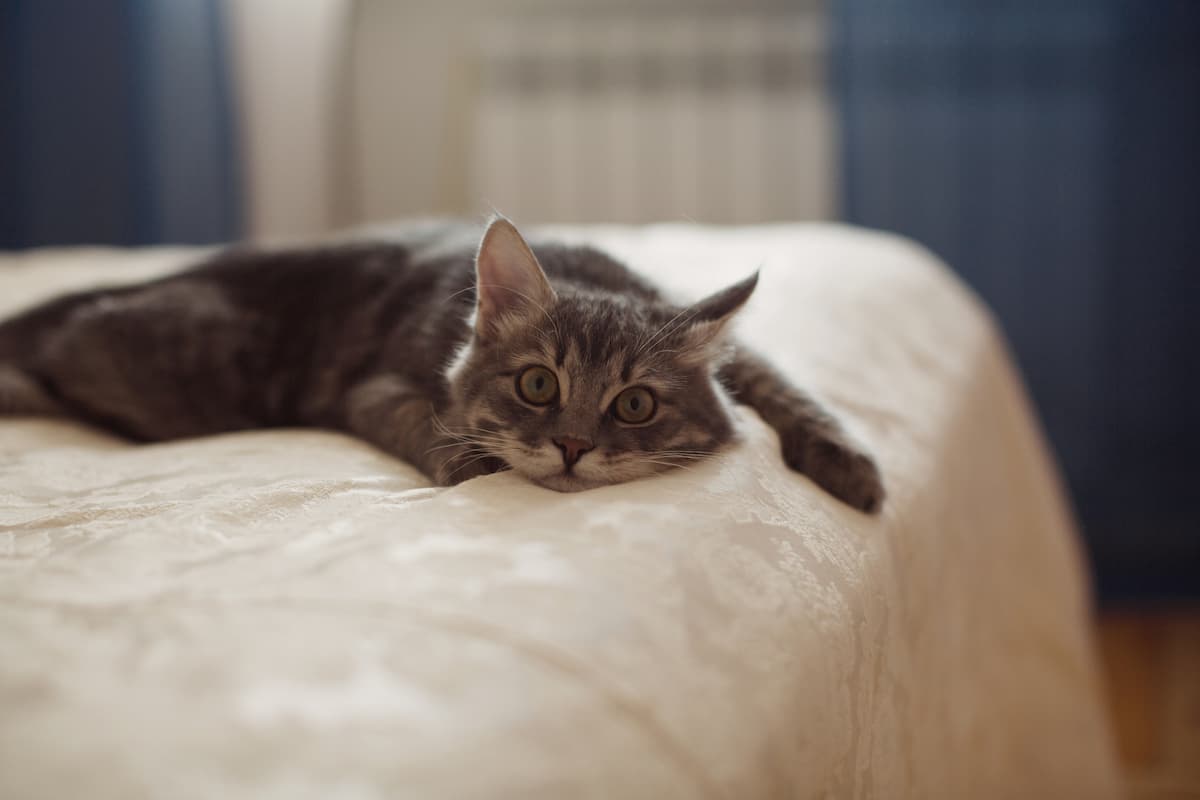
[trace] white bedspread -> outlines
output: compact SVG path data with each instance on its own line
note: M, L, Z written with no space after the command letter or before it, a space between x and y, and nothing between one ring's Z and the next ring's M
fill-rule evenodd
M987 316L928 254L898 239L839 227L783 226L725 230L668 226L566 231L603 245L689 298L763 267L763 281L741 324L741 334L836 409L881 461L890 497L880 518L855 514L782 466L773 433L750 412L740 415L744 444L710 463L651 480L566 496L499 473L448 490L430 488L418 472L350 439L326 432L257 432L138 448L67 422L0 419L0 797L9 798L644 798L1102 798L1119 794L1108 729L1099 704L1078 542L1024 395ZM0 314L67 287L135 278L177 266L186 251L41 251L0 258Z

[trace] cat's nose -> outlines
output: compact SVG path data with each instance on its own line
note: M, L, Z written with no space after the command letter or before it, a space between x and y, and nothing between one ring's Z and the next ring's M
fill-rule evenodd
M585 439L567 436L553 439L555 445L559 448L562 453L565 465L568 469L578 462L582 455L594 448L593 442Z

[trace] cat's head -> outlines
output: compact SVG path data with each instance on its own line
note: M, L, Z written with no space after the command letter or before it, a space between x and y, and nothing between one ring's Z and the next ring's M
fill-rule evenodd
M721 355L720 335L725 324L750 296L757 282L757 274L692 306L678 307L639 294L640 283L625 290L588 291L565 284L553 289L532 251L512 224L499 218L488 227L476 256L477 294L472 337L447 371L455 409L453 433L471 442L471 453L497 456L526 478L554 490L572 491L631 480L695 461L716 451L734 437L728 401L713 377ZM575 269L612 278L623 272L615 262L598 251L574 249L568 252Z

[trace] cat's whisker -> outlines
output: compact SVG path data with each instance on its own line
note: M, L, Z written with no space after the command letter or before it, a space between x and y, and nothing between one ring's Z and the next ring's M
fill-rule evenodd
M470 441L505 441L506 437L502 434L496 432L486 431L478 432L466 432L458 434L457 438Z
M445 430L441 432L446 436L458 440L464 440L469 441L473 440L504 439L503 435L497 432L480 429L476 432L470 431L465 429L462 431Z
M647 361L651 361L662 356L677 355L680 351L677 349L660 349L644 355L643 359Z
M494 458L500 460L503 465L501 472L511 468L507 460L505 451L496 453L486 452L477 455L454 468L450 473L451 476L455 474L463 469L488 458ZM449 462L454 463L453 459Z
M488 432L484 433L467 433L451 435L447 434L448 437L460 442L469 443L491 443L506 444L510 441L508 437L499 433Z
M435 446L438 447L449 447L457 445L469 445L490 444L495 445L507 443L505 439L499 436L493 437L485 437L484 436L446 436L450 441Z
M471 447L470 443L455 441L430 447L425 452L426 455L441 450L459 447L457 448Z
M447 296L445 300L452 300L463 294L476 291L476 286L472 284L456 291Z
M449 433L464 431L481 431L487 433L495 432L486 428L475 426L461 426L454 428L449 427L439 418L434 413L433 418L434 423L442 430Z
M448 456L446 460L448 463L458 459L481 454L489 453L489 451L481 447L465 447L465 448Z
M701 451L685 451L663 450L646 454L653 457L664 458L668 457L677 458L683 458L700 459L712 456L714 453Z
M686 308L681 310L674 316L655 331L646 339L647 344L641 344L635 349L634 354L639 354L643 348L649 346L648 342L653 342L658 335L668 328L677 320L689 312L691 308Z
M468 439L453 441L433 446L426 450L426 454L441 450L452 448L459 448L466 452L492 452L508 447L508 441L499 437L478 440Z
M653 455L647 456L642 456L642 458L652 458L656 461L672 463L704 461L700 456L679 456L674 453L653 453Z
M430 411L431 415L431 420L434 426L440 431L450 435L454 435L451 429L443 422L434 409L431 407Z
M435 429L453 441L431 448L427 453L433 450L460 445L480 445L503 446L509 444L506 438L494 432L474 427L464 427L457 431L449 428L434 412L431 418Z
M465 448L447 457L447 462L452 462L460 459L483 455L490 455L491 451L481 448Z
M688 470L694 469L693 466L668 459L642 458L639 463L647 463Z
M466 468L485 459L493 457L491 453L482 453L475 456L453 467L448 473L451 477ZM452 459L447 462L447 466L453 464L455 459Z
M646 349L671 335L677 330L690 322L693 316L698 312L693 306L682 310L669 320L643 344L639 344L635 350L633 355L638 356Z

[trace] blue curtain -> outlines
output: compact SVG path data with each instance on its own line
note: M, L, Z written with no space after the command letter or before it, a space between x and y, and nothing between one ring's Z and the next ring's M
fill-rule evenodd
M844 213L848 220L913 236L945 258L995 309L1027 378L1075 498L1105 602L1200 596L1200 416L1197 412L1200 323L1200 2L1092 0L1074 3L1027 0L998 4L934 2L930 0L845 0L834 4L834 85L841 121Z
M230 80L220 17L220 0L0 0L0 248L79 243L141 244L218 242L236 238L242 226Z

